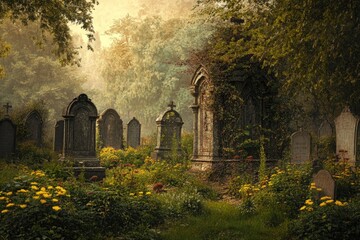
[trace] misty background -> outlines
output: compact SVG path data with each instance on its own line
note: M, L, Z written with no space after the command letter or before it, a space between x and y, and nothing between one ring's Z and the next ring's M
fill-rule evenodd
M114 108L118 112L124 123L124 127L134 116L141 122L143 135L149 135L156 132L156 118L166 110L169 102L174 100L176 108L183 118L184 123L184 131L190 132L192 125L192 113L189 107L193 100L189 90L190 81L195 70L201 63L201 56L200 52L211 36L213 28L197 17L192 10L197 0L138 0L134 1L120 0L100 0L93 13L93 21L96 41L91 44L94 50L90 52L86 47L87 39L83 32L76 26L71 26L74 46L78 49L81 66L61 66L52 52L53 48L51 41L40 41L37 37L40 31L36 24L23 25L19 23L5 22L0 25L1 38L11 43L11 50L8 56L0 60L5 69L5 76L0 79L0 103L4 104L9 101L13 107L10 115L14 118L21 118L24 114L19 113L36 106L42 108L47 116L45 126L49 133L48 140L52 140L52 133L55 122L62 118L62 111L73 99L83 92L96 104L99 114L109 108Z

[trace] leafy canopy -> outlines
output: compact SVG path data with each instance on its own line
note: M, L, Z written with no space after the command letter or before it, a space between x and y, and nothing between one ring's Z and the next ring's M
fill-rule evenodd
M46 32L51 34L56 47L54 51L55 53L63 64L76 63L75 57L77 53L76 49L72 45L72 40L68 23L70 23L78 25L88 33L87 36L90 42L94 40L94 31L91 14L95 4L99 4L97 0L25 0L2 0L0 3L0 24L2 24L5 18L9 18L14 22L18 20L26 26L29 22L36 22L40 25L41 33L45 41ZM0 57L3 57L9 49L9 45L4 43L2 39L0 39ZM87 48L92 48L89 44Z

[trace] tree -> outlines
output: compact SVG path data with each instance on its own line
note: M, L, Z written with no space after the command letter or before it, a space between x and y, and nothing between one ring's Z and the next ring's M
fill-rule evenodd
M4 22L4 19L9 18L13 21L19 21L26 26L30 22L36 22L40 27L41 31L40 33L43 37L42 41L45 41L47 33L50 33L56 46L54 50L55 53L63 64L74 63L78 63L75 58L77 51L72 45L72 40L68 24L71 23L79 25L88 33L87 36L90 42L94 40L93 32L94 33L91 15L94 5L98 3L97 0L54 0L50 1L46 0L29 0L25 1L21 0L2 0L0 3L0 23ZM0 41L0 57L3 57L9 48L7 44L6 46L1 38ZM87 46L91 49L91 45Z
M352 105L353 109L359 111L355 107L359 101L360 82L358 80L360 73L360 2L344 0L337 1L317 0L298 1L294 0L267 0L247 1L223 0L219 1L213 0L200 0L197 8L204 14L210 16L212 20L221 23L222 27L226 26L231 37L223 38L217 43L219 58L230 63L240 56L251 55L253 60L261 62L263 66L275 73L281 84L282 92L301 102L308 115L317 116L317 118L332 117L346 104Z

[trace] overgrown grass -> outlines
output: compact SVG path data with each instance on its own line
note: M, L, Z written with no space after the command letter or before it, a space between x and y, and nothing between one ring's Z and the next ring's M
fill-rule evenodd
M221 240L225 239L230 240L272 240L281 239L285 236L287 228L286 223L280 225L276 227L272 227L266 226L259 215L251 215L249 216L241 215L239 209L235 206L225 202L216 202L210 201L205 203L205 209L204 214L197 216L191 216L178 222L172 222L162 231L161 235L164 240L205 240Z

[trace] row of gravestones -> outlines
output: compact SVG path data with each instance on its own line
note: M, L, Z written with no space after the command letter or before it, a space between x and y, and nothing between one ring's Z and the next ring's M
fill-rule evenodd
M348 107L345 107L341 114L335 119L336 153L340 159L346 162L351 166L355 166L356 162L357 133L358 131L359 118L353 115ZM310 162L311 158L311 137L308 132L300 130L291 136L291 163L300 164ZM336 182L329 171L323 169L317 172L317 173L313 178L316 187L321 189L320 196L329 196L334 200L336 197ZM319 138L332 136L332 130L329 123L323 123L320 128L319 133Z
M100 117L97 121L98 128L100 141L100 147L112 147L115 149L120 149L124 148L123 143L123 122L118 113L113 109L108 109L103 112ZM127 125L127 146L135 148L140 145L141 135L141 125L139 121L134 117ZM62 153L64 141L64 130L65 120L60 120L56 122L54 135L54 151Z
M69 158L73 159L75 174L79 174L83 171L86 178L94 176L102 179L105 175L105 169L101 167L99 161L96 157L96 122L99 126L100 142L105 146L111 146L115 148L122 148L122 121L116 111L112 109L106 110L97 122L98 115L96 106L86 94L80 94L78 97L73 99L64 111L62 121L57 122L55 128L54 149L62 153L61 159ZM179 113L174 110L175 105L172 101L168 109L156 120L157 126L157 144L153 155L156 159L168 156L173 148L180 153L181 149L181 130L183 123L182 119ZM7 113L5 118L0 121L0 154L6 156L15 152L16 127L9 118L8 111L11 105L7 104ZM128 123L128 145L134 147L140 145L140 136L141 126L138 120L134 118ZM35 111L28 118L29 128L33 132L31 136L37 139L34 141L41 144L42 122L40 115Z
M357 135L358 128L359 118L354 116L350 110L347 106L342 112L335 120L336 144L336 154L342 159L346 161L351 165L354 166L356 161L356 157ZM300 164L308 162L311 160L311 137L309 133L300 129L300 130L291 135L291 163ZM331 137L333 133L330 124L325 122L320 126L319 133L319 138L327 137Z
M0 157L7 157L11 155L15 152L16 140L16 130L17 126L14 124L9 115L9 110L12 106L8 103L4 106L6 109L6 114L4 118L0 120ZM25 135L24 140L27 141L32 141L37 146L41 147L43 142L42 135L43 122L41 116L38 112L34 110L27 115L24 122L25 131Z

